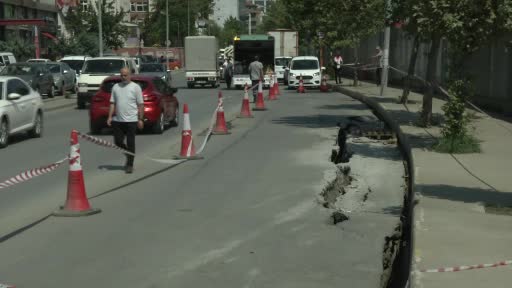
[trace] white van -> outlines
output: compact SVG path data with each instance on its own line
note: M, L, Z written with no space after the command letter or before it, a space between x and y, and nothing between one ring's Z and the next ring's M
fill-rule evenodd
M326 68L320 67L318 58L314 56L299 56L292 59L289 66L288 77L288 85L289 89L299 86L299 81L302 76L304 86L318 88L321 83L322 71Z
M279 82L282 82L287 83L284 78L285 70L288 66L289 62L291 61L293 57L289 56L277 56L274 61L275 73Z
M14 63L16 63L16 59L12 52L0 52L0 71L8 65Z
M138 74L138 69L133 59L129 57L115 56L110 56L106 57L98 57L87 59L84 64L78 82L77 105L78 109L84 109L86 105L96 93L98 91L103 80L108 77L114 75L120 75L120 70L124 67L128 67L132 74Z

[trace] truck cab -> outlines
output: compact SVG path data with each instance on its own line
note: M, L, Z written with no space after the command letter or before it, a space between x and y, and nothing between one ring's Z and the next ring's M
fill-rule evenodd
M233 45L234 67L234 73L232 83L237 89L243 88L246 84L250 86L252 82L248 70L249 64L253 61L255 56L259 56L259 60L263 65L263 70L265 74L263 83L264 87L270 87L270 77L267 71L274 71L274 37L267 35L263 35L253 34L251 35L241 35L240 37L236 37Z

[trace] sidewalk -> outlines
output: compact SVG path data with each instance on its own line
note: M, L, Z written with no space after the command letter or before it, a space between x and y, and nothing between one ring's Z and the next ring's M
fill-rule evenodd
M402 93L401 89L387 88L384 96L380 98L380 88L373 83L361 82L363 86L353 87L351 79L344 79L343 88L358 92L379 102L400 126L405 135L409 138L416 167L416 198L420 202L415 206L414 243L415 249L413 262L416 270L411 287L435 288L440 287L509 287L512 280L512 266L471 270L457 273L450 272L440 273L420 273L419 270L466 265L484 264L512 260L512 251L510 247L512 236L512 208L500 209L495 206L512 207L512 179L510 171L512 156L510 149L512 142L512 124L477 113L474 122L476 136L481 142L482 153L449 155L434 152L431 148L440 134L440 126L426 129L413 125L418 118L422 102L422 94L410 93L408 110L396 101ZM445 101L433 99L433 119L442 119L443 114L441 107Z

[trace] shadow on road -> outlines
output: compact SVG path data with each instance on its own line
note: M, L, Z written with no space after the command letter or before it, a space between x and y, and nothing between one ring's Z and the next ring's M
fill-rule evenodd
M469 203L482 203L494 205L508 206L512 206L512 192L501 192L488 189L461 187L446 185L417 185L417 187L423 196L432 198L436 198Z

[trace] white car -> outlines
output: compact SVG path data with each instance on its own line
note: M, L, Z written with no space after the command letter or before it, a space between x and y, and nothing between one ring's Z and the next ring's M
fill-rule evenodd
M299 56L292 59L289 66L288 77L288 85L289 89L293 89L299 85L299 81L302 76L304 86L309 87L318 88L321 83L321 77L322 71L326 68L320 67L318 58L313 56Z
M86 60L83 66L82 72L80 75L78 82L77 105L78 109L84 109L87 103L90 103L91 99L98 91L103 80L108 77L114 75L120 75L120 70L125 67L129 68L132 74L138 74L138 69L133 58L120 56L109 56L107 57L100 57L90 58Z
M27 131L31 137L41 137L43 129L43 102L40 94L34 90L25 82L18 77L4 76L0 76L0 148L5 148L8 144L9 136L18 133Z

